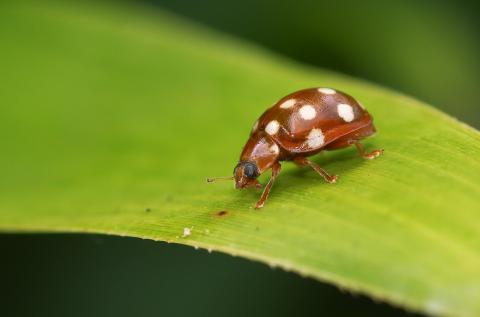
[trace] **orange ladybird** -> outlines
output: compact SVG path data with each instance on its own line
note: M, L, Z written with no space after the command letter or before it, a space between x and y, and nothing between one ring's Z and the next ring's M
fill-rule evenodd
M338 176L328 174L325 170L307 158L324 150L335 150L355 145L362 157L366 159L372 159L379 156L384 150L375 150L369 153L365 152L362 145L359 141L376 133L372 117L359 102L347 94L330 88L311 88L298 91L284 97L264 112L254 125L249 139L243 149L239 161L234 170L234 176L230 178L235 180L235 187L239 189L253 187L262 188L257 178L267 170L272 169L272 175L255 207L262 208L281 169L280 161L292 161L301 166L310 166L329 183L335 183ZM211 182L215 179L207 179Z

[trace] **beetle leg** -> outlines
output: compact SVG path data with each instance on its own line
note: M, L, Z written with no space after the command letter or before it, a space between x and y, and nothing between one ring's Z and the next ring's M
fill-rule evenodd
M366 152L363 145L363 144L357 141L353 143L356 147L360 155L365 159L374 159L381 155L382 154L384 150L382 149L378 149L373 151L369 153Z
M277 161L272 167L272 175L265 188L260 198L256 204L255 208L258 209L263 207L269 195L271 189L276 178L280 172L281 168L281 166Z
M304 157L298 157L294 159L294 162L301 166L309 166L312 168L319 174L329 183L336 183L338 176L336 175L331 175L329 174L322 168L317 164Z

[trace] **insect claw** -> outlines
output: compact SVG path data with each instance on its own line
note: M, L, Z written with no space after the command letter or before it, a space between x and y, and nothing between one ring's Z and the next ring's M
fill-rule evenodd
M338 178L338 175L331 175L328 179L327 181L330 183L332 183L332 184L337 182Z
M261 203L259 202L258 201L255 207L255 209L259 209L263 208L264 204L264 202Z

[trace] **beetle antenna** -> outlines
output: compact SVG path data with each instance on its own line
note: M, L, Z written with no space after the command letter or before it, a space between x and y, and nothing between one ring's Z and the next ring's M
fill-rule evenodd
M232 176L230 177L220 177L208 178L206 179L208 183L210 183L214 182L218 180L232 180L235 178Z

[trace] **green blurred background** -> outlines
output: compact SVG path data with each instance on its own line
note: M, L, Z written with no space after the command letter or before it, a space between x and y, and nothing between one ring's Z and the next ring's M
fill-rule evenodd
M0 314L4 316L180 316L309 315L343 316L347 315L392 316L412 315L398 309L374 302L362 296L352 296L333 287L242 259L176 245L133 239L98 236L72 235L0 235L2 294ZM216 0L198 1L151 0L140 2L155 9L165 10L250 42L301 62L370 80L417 97L476 127L480 127L480 115L477 110L480 76L478 19L479 5L477 1L314 1L298 0L294 2L254 1L229 2Z

